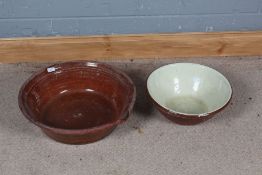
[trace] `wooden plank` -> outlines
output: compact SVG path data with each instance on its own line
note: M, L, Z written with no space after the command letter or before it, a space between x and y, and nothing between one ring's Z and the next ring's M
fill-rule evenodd
M203 33L190 33L168 34L123 35L95 36L65 37L50 37L28 38L6 38L0 39L0 62L4 63L27 62L61 61L74 60L87 60L110 59L131 59L163 58L184 57L217 56L257 56L262 55L262 31L256 31L252 32L225 32Z

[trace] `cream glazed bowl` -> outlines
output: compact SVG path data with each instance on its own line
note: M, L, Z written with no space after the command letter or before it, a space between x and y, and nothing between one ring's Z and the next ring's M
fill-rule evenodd
M232 96L232 89L228 80L219 72L213 69L203 65L190 63L176 63L163 66L157 69L150 74L147 80L147 89L149 96L159 111L168 119L176 123L186 125L193 125L204 121L212 117L216 113L224 109L229 102Z

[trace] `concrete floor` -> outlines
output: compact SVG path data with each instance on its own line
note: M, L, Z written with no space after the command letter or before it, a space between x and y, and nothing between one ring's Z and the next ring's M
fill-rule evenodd
M17 97L20 86L32 73L47 65L46 63L22 64L0 64L0 112L0 175L72 175L76 174L109 175L171 175L175 174L196 175L262 175L262 169L262 60L259 56L251 58L205 58L162 60L161 61L151 60L141 61L111 62L109 63L124 70L131 76L137 86L138 96L134 111L127 122L116 129L111 135L96 143L85 145L67 145L56 142L47 137L35 126L25 119L19 110L17 103ZM157 67L171 62L194 62L210 66L222 72L231 82L233 89L233 98L231 104L214 118L201 124L193 126L183 126L171 123L159 114L145 98L145 81L148 74Z

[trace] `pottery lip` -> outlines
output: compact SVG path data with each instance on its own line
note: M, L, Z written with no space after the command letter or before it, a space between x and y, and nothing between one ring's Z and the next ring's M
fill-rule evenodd
M81 134L85 134L95 132L99 130L103 130L105 129L114 127L126 121L129 116L130 115L135 103L136 97L136 88L133 82L129 76L124 72L117 68L109 65L105 63L102 63L97 61L75 60L76 61L60 62L43 68L33 74L24 82L19 91L18 98L18 105L22 113L29 121L38 126L42 129L46 129L51 130L55 133L75 135ZM62 69L60 68L65 69L68 67L72 67L72 63L73 65L77 65L80 67L74 67L77 68L85 68L90 66L95 67L99 67L105 68L111 71L111 73L117 74L121 76L125 79L127 80L128 84L129 91L128 96L128 102L127 104L122 111L123 111L123 113L119 115L117 119L115 121L111 122L98 126L88 128L80 129L66 129L54 127L50 126L38 121L33 119L25 108L25 104L24 106L22 95L23 97L23 92L28 84L31 81L47 71L48 71L48 68L58 68L54 70ZM49 69L50 73L55 71L53 71Z
M180 118L189 119L189 118L194 119L208 118L208 117L217 113L221 111L228 106L230 102L232 99L232 94L228 102L224 105L218 109L214 111L206 113L200 114L188 114L175 111L165 107L156 102L151 96L147 90L147 94L150 99L156 107L164 111L165 115L170 115L168 116L172 115L172 117L176 117Z
M152 102L159 108L165 111L166 115L167 113L171 115L178 116L181 118L186 118L190 117L191 118L204 118L217 113L222 110L228 105L232 98L233 94L233 90L230 82L223 74L216 70L212 68L201 64L184 62L181 62L177 63L173 63L167 64L158 68L154 70L148 75L147 80L147 94ZM217 108L211 111L203 113L197 114L184 113L182 112L176 111L158 103L153 97L150 93L149 90L148 85L149 79L152 74L160 69L173 65L180 65L178 64L183 64L194 65L209 69L215 72L219 75L222 76L223 79L225 79L229 87L230 91L230 95L229 95L227 100L224 104Z

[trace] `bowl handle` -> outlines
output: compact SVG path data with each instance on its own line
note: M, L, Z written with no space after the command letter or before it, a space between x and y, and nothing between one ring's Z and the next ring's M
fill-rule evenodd
M128 118L130 115L131 111L129 109L124 116L124 117L117 120L117 124L121 124L125 122Z

